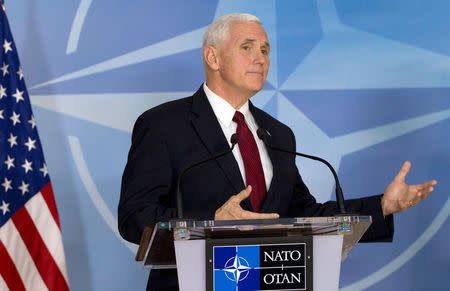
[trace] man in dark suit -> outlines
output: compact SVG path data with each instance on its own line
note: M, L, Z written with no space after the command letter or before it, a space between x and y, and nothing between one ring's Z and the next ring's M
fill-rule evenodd
M295 138L291 129L252 105L249 99L262 89L268 73L270 44L258 18L247 14L230 14L217 19L206 31L203 42L203 56L206 81L193 96L161 105L147 111L138 118L133 131L131 148L123 177L119 210L119 231L124 238L135 243L139 243L144 226L176 218L176 183L181 171L190 164L226 151L230 146L230 136L237 131L239 135L238 147L232 153L192 169L183 177L182 188L185 218L204 219L247 219L333 215L336 211L336 202L317 203L303 182L295 164L295 156L268 149L255 133L258 128L264 129L271 144L277 147L296 151ZM436 181L432 181L419 185L406 185L404 179L410 168L410 163L406 162L397 176L382 195L346 201L346 209L364 215L372 215L373 222L362 241L391 241L393 236L393 214L413 206L432 192ZM177 290L175 272L153 270L150 276L148 288L155 290Z

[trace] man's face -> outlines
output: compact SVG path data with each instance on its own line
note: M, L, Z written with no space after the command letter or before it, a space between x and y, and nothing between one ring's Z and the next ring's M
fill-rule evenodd
M225 91L235 94L240 94L242 97L249 98L261 90L265 82L270 64L269 55L270 47L266 33L260 24L253 22L235 22L230 24L228 39L219 47L219 71Z

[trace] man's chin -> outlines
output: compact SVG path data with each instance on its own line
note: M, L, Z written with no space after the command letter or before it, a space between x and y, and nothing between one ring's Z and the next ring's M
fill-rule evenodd
M248 86L246 87L250 90L258 92L262 89L265 83L265 80L261 79L257 79L259 80L252 80L252 82L248 82L247 84Z
M251 91L255 93L253 94L259 93L257 92L261 91L264 86L264 83L260 84L258 84L254 86L251 87Z

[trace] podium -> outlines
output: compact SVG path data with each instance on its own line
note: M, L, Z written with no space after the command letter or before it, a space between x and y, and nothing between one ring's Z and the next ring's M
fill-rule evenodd
M338 290L339 285L340 265L363 235L372 222L371 216L336 216L332 217L284 218L280 219L215 221L177 220L159 223L145 228L136 257L136 261L142 261L144 267L155 269L177 269L180 290L194 290L199 291L208 290L304 290L325 291Z

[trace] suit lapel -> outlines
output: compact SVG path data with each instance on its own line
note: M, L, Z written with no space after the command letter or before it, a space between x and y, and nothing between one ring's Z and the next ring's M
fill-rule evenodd
M273 170L273 176L268 190L264 201L261 208L261 212L265 211L271 203L271 201L277 193L279 187L280 179L280 169L281 163L278 157L279 153L273 150L268 147L266 147L268 154L272 164ZM261 110L253 106L250 101L250 109L255 120L258 126L266 131L266 136L268 144L272 144L272 132L275 133L276 129L273 125Z
M202 87L193 95L192 111L193 115L191 121L199 137L208 150L211 156L213 156L229 150L229 145L209 102L204 92ZM242 179L238 165L232 153L215 160L224 172L225 175L235 189L236 193L237 194L246 187Z

